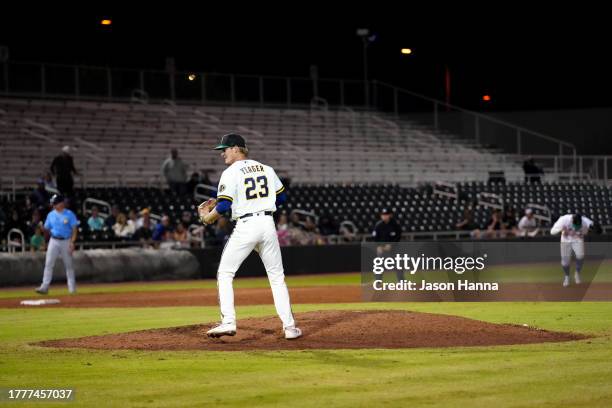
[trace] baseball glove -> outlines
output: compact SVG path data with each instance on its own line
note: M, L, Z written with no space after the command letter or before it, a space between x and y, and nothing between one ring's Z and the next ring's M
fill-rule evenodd
M204 219L213 209L216 205L218 200L211 198L205 202L201 203L198 207L198 214L202 222L205 223Z

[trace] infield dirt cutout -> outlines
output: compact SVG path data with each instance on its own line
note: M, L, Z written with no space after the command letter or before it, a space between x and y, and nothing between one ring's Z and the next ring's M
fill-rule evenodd
M300 312L294 317L304 334L302 338L288 341L284 339L280 321L276 316L242 319L238 320L237 336L210 340L205 333L213 324L194 325L79 338L44 341L35 344L50 347L102 349L108 350L125 349L148 350L197 350L230 351L329 349L396 348L479 346L506 345L570 341L584 339L590 336L572 333L555 332L517 325L490 323L456 316L403 311L331 311Z

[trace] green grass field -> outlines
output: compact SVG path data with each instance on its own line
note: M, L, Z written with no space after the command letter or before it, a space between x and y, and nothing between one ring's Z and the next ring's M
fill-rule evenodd
M612 302L579 303L393 303L294 305L295 312L329 309L399 309L459 315L491 322L527 324L547 329L591 333L595 338L576 342L533 345L464 348L384 350L377 349L274 352L192 352L104 351L43 348L29 344L36 341L210 322L218 319L217 307L177 307L151 308L43 309L0 309L0 388L75 388L77 397L68 406L164 407L209 406L429 406L510 407L609 406L612 399ZM81 286L81 293L179 289L186 283L164 283ZM357 284L359 278L353 274L310 278L289 278L289 285ZM273 305L238 307L239 318L274 315ZM266 286L265 279L237 279L238 285ZM47 403L0 402L9 406L43 406ZM2 297L21 296L17 290L0 291ZM199 287L214 287L214 282L203 281Z

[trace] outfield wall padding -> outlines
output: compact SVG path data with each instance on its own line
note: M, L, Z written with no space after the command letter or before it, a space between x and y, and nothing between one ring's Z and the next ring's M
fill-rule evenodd
M114 282L209 278L215 278L223 247L192 250L160 250L136 248L111 250L105 249L76 251L74 257L74 266L78 282ZM285 273L290 275L338 272L356 272L360 270L360 244L349 245L282 247L282 253ZM41 283L45 258L44 253L27 253L7 254L0 254L0 286L37 285ZM238 276L265 276L265 270L259 257L254 251L245 261L238 272ZM65 282L65 274L62 260L58 259L54 271L54 282Z
M103 249L76 251L73 259L77 282L106 282L139 281L171 279L189 279L198 278L201 274L197 257L189 251L183 250L160 250L136 248L110 250ZM7 254L0 254L0 286L9 286L31 284L40 284L44 269L45 257L44 253L27 253ZM63 261L59 257L54 270L53 278L54 282L66 282Z

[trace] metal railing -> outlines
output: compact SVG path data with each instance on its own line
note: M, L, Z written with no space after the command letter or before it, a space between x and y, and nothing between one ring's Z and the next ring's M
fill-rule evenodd
M549 153L553 147L559 156L566 156L569 152L569 157L575 169L577 152L575 145L557 138L502 120L490 115L465 109L452 104L382 82L374 80L372 84L374 91L374 100L372 106L382 111L392 112L395 117L401 117L426 123L441 132L446 132L473 141L478 144L493 147L506 152L519 155L543 153Z
M577 164L576 169L572 164L574 156L538 155L530 156L543 168L544 172L540 177L541 181L546 183L555 182L590 182L607 185L612 185L612 156L601 156L587 155L575 157ZM154 187L162 190L167 187L165 181L157 174L159 170L156 165L150 172L143 172L142 174L130 175L118 168L112 170L100 171L95 167L91 167L89 160L79 169L80 175L75 177L75 185L81 188L100 187ZM10 201L15 201L17 194L22 194L33 185L33 178L28 176L10 177L0 177L0 198L4 197ZM522 163L521 162L529 156L507 155L499 155L500 164L514 163L518 172ZM197 200L203 201L210 195L204 194L198 189L199 196ZM466 172L464 181L477 181L470 177L474 172ZM452 174L461 176L462 172L458 170ZM313 180L312 184L320 184L321 181ZM353 180L344 180L348 183L358 182ZM449 189L445 195L454 194ZM57 190L46 189L57 194ZM482 174L482 178L486 179L486 174ZM516 177L511 181L518 181ZM407 184L404 180L400 184ZM380 180L381 184L385 180Z
M299 77L264 76L183 71L146 70L36 63L28 63L9 61L0 65L0 95L43 98L76 99L149 103L153 102L170 104L169 110L175 102L193 104L224 104L274 107L327 109L331 106L353 109L371 109L386 112L396 118L403 117L423 122L443 133L449 133L498 150L518 155L550 153L553 149L561 159L560 167L570 168L572 173L577 172L579 165L575 146L570 143L485 114L464 109L448 103L376 80L372 81Z
M149 102L176 101L195 104L220 102L238 105L242 104L266 106L301 107L336 105L345 106L366 106L363 91L363 80L326 79L299 77L264 76L183 71L145 70L89 66L18 62L10 61L0 64L0 95L51 98L65 98L89 100L135 102L147 103Z
M26 245L25 236L21 229L13 228L8 231L7 238L7 242L8 252L13 253L20 249L22 253L26 251ZM17 239L12 237L17 236Z

